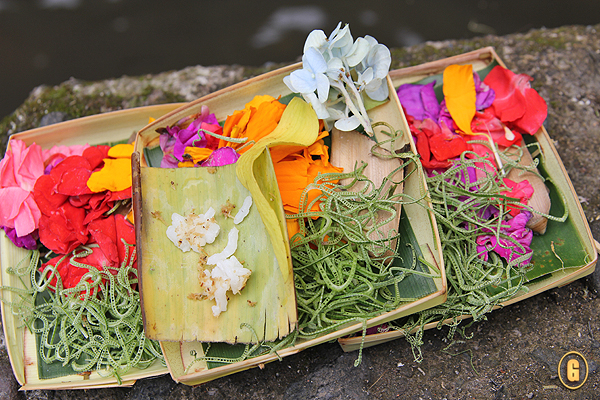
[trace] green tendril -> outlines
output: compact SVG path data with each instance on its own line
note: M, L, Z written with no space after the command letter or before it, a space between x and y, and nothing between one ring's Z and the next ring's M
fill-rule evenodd
M96 371L102 376L114 376L120 384L124 375L132 368L144 369L149 367L157 360L165 364L158 342L146 338L144 333L137 284L137 270L133 265L135 258L135 246L123 242L126 251L124 261L118 269L105 266L102 270L76 261L90 254L96 245L82 246L60 259L58 265L68 258L71 268L80 268L88 270L74 288L64 288L60 275L55 267L49 264L42 270L39 260L39 251L30 251L27 255L11 273L29 277L29 283L22 288L2 287L20 295L20 301L10 304L12 310L32 332L40 336L39 356L46 363L60 362L63 366L70 366L75 372Z
M400 234L397 228L384 232L382 228L394 219L403 205L418 202L425 197L415 199L404 193L396 193L396 187L403 184L410 174L405 174L402 180L396 182L393 178L399 170L414 170L418 168L417 157L410 153L395 154L378 149L395 141L398 134L390 128L390 139L373 145L372 154L382 157L400 159L400 166L389 174L378 188L364 174L367 163L357 163L355 170L347 173L320 174L303 192L298 213L286 217L299 220L300 232L290 239L294 270L299 322L298 337L304 339L314 338L333 331L352 322L363 322L382 313L397 309L401 304L413 300L401 296L400 283L411 274L433 277L436 272L422 272L417 269L418 258L413 254L412 260L402 260L397 249ZM350 182L343 185L340 180ZM319 201L319 207L313 207ZM313 193L320 193L315 198Z
M495 173L494 164L472 152L465 152L450 168L427 178L432 207L438 225L448 285L448 294L446 302L433 308L425 310L401 320L390 322L390 328L402 331L412 348L415 361L420 362L422 358L421 349L423 332L426 324L437 322L438 329L445 325L449 326L448 338L452 345L458 326L466 314L474 319L459 332L467 339L464 329L474 322L484 320L486 314L501 303L511 298L519 292L527 291L525 274L531 267L526 249L514 239L502 233L501 229L509 211L509 206L516 206L555 221L565 221L568 216L567 206L561 217L544 214L523 205L516 199L499 194L507 189ZM495 236L498 243L502 239L510 242L514 252L520 255L509 262L504 261L495 252L489 252L487 262L478 254L476 239L483 234ZM498 153L503 163L503 169L506 174L514 168L535 174L543 179L535 170L540 161L535 159L533 165L527 166L518 165L524 151L516 145ZM477 178L472 182L469 170L477 172ZM485 213L493 208L498 214L491 217ZM477 142L489 146L489 141ZM561 193L563 206L566 201Z
M221 135L201 128L200 129L199 127L198 132L202 132L209 135L214 137L228 142L237 143L244 143L248 141L248 138L233 138L226 136Z

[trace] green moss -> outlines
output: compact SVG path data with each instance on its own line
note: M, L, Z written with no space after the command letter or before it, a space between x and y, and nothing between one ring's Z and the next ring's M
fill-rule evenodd
M540 52L540 47L544 47L551 48L557 50L563 50L566 48L566 44L570 41L569 36L571 35L565 35L561 34L561 29L556 29L558 30L553 30L553 34L543 31L533 31L527 35L526 42L527 46L525 48L526 51L531 52Z
M500 38L492 36L474 38L469 40L451 41L441 47L432 45L427 43L406 49L402 48L391 49L392 57L392 62L391 69L394 69L417 65L472 51L489 46L499 46Z
M42 117L51 112L63 112L74 118L95 114L108 110L122 108L122 97L111 95L104 93L95 93L91 95L85 95L75 92L71 84L67 82L58 86L52 87L43 87L39 89L39 94L34 98L28 98L22 106L11 115L3 119L0 123L1 145L3 153L7 140L7 136L18 132L34 128L38 126Z
M130 97L126 98L103 91L95 91L90 94L84 94L79 90L75 90L72 82L66 82L54 87L42 87L38 89L35 98L29 97L13 114L6 117L0 122L0 148L3 154L9 135L39 126L41 118L51 112L64 112L71 118L76 118L121 109L125 106L130 107L147 106L149 97L159 89L149 84L143 87L139 94L132 93ZM151 103L171 103L186 102L185 98L178 94L160 89L160 93ZM78 82L77 87L88 85L84 82Z

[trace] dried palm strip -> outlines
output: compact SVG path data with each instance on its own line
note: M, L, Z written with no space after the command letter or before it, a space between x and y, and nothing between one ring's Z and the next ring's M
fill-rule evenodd
M533 159L526 145L522 143L521 147L522 153L518 164L526 169L514 168L510 170L506 177L515 182L519 182L527 180L534 190L534 193L528 202L528 206L542 214L549 214L551 206L551 202L548 189L535 166ZM532 217L527 224L527 227L540 234L544 234L546 230L548 220L543 215L532 213ZM519 154L514 154L509 157L514 160Z
M333 152L331 156L331 164L344 168L344 171L353 171L359 162L364 162L368 164L364 172L365 176L373 183L372 188L379 188L386 178L391 176L395 182L403 182L403 169L398 169L401 165L399 158L382 158L372 153L372 147L377 144L366 136L356 131L344 132L334 128L331 134ZM374 232L371 239L375 240L395 235L398 229L401 214L401 204L396 204L396 214L392 215L384 210L377 211L378 221L383 221L392 216L393 219ZM364 187L364 182L359 182L352 187L354 191L370 190ZM401 193L403 189L403 183L401 183L395 187L393 194ZM351 184L350 179L344 179L341 184ZM392 240L391 247L395 248L396 240ZM383 148L377 151L390 153Z

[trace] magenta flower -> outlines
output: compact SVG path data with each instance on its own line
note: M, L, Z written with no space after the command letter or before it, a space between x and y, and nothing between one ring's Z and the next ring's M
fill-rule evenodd
M530 247L533 236L533 232L525 226L531 217L531 213L527 211L523 211L509 220L502 223L500 233L505 235L512 239L497 237L493 234L479 236L476 240L477 244L477 251L481 258L487 261L489 251L494 251L503 258L510 262L524 255L529 255L526 259L520 263L521 267L527 265L531 260L533 253Z
M201 165L203 167L212 167L228 165L235 163L239 159L240 155L231 147L222 147L212 152L208 159L204 161Z
M199 131L200 128L212 131L220 130L219 135L222 131L214 114L210 114L207 106L202 106L201 113L186 117L180 120L172 126L159 129L160 137L160 146L163 152L163 157L161 164L161 168L177 168L179 162L183 161L183 156L186 147L206 147L216 149L216 145L218 140Z

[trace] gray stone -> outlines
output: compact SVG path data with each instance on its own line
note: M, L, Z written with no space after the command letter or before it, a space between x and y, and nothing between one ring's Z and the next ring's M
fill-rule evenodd
M67 113L58 111L53 111L42 117L40 121L40 127L50 125L68 120L70 117Z

